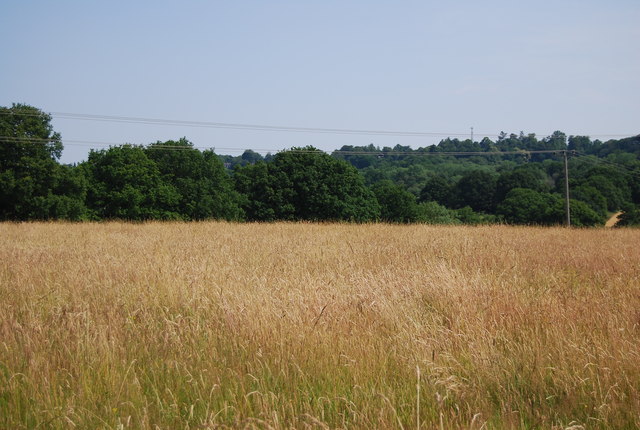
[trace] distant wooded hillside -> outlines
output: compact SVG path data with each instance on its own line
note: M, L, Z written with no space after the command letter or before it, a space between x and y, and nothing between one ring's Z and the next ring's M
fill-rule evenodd
M73 166L58 163L63 147L61 136L52 129L50 115L32 106L16 104L0 108L0 220L91 220L114 219L137 220L194 220L213 219L259 221L289 220L455 224L502 223L542 225L561 224L564 220L564 153L568 155L572 224L576 226L602 225L610 212L623 211L619 225L640 224L640 136L602 142L585 136L568 136L558 131L543 139L531 134L501 134L495 142L485 137L482 141L444 139L438 145L415 149L408 147L345 146L329 155L310 146L265 155L249 150L236 157L198 150L185 138L146 145L123 145L91 151L87 161Z

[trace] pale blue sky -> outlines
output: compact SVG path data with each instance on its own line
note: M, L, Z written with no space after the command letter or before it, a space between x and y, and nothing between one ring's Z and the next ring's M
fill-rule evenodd
M640 133L640 1L446 1L108 1L31 1L3 0L0 4L0 106L24 102L48 111L201 121L312 127L459 133L468 133L473 125L477 141L485 134L504 132L534 132L543 137L554 131L595 136ZM344 145L409 145L416 147L437 143L440 138L264 132L54 119L54 127L67 140L144 143L186 137L199 147L215 147L218 153L239 153L248 148L276 151L293 146L313 145L328 151ZM66 143L62 161L73 162L85 159L90 146Z

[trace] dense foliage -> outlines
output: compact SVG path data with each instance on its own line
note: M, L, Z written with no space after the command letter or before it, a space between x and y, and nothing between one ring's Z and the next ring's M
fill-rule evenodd
M54 132L50 122L50 116L33 107L15 103L11 108L0 107L0 219L22 220L59 218L64 219L80 219L85 212L84 201L86 190L86 182L83 176L76 170L58 163L63 148L60 135Z
M310 220L314 221L325 220L335 221L342 220L362 222L376 220L380 212L379 206L373 193L364 185L364 181L355 168L324 153L311 147L307 147L279 153L268 163L262 162L236 167L234 177L238 191L246 197L244 208L249 220Z
M500 223L550 225L564 223L565 214L563 153L570 154L571 224L578 226L600 225L614 212L621 211L620 225L640 224L640 136L603 142L584 136L568 136L558 131L541 140L532 134L501 134L495 142L487 138L480 141L444 139L437 145L416 149L408 147L345 146L330 155L311 147L297 148L266 156L250 150L236 157L198 150L185 138L141 146L127 144L90 152L87 161L73 166L58 163L63 149L60 135L53 130L50 116L31 105L15 104L9 108L0 107L0 220L66 219L71 220L124 219L129 220L167 219L180 220L212 219L262 221L289 220L459 224Z
M612 212L623 211L619 225L635 225L640 223L639 209L640 201L640 136L603 142L584 136L568 136L558 131L540 141L535 135L501 134L496 142L486 138L479 143L468 140L446 139L434 146L416 149L400 145L380 148L373 145L359 147L345 146L333 153L334 157L347 161L360 170L369 186L389 181L412 194L420 204L430 203L448 211L449 217L463 223L505 222L515 224L545 225L562 224L565 219L564 175L563 154L566 150L569 155L571 223L576 226L601 225ZM419 215L417 221L430 222L435 218ZM400 215L394 221L403 222L404 218Z

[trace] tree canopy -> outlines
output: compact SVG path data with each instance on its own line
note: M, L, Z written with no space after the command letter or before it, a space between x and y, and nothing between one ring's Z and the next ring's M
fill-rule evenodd
M241 197L235 190L231 179L219 157L212 151L206 151L202 152L194 149L193 144L185 138L175 141L158 142L147 147L145 152L149 158L156 163L163 181L168 185L174 187L179 196L170 209L175 213L179 213L181 218L188 220L220 219L231 220L240 220L244 218L244 212L240 207Z
M50 115L44 113L38 109L24 104L15 104L10 108L0 107L0 219L9 220L54 219L83 219L85 214L84 201L86 185L82 177L70 168L58 164L63 148L59 134L53 131Z
M356 169L344 161L338 160L312 147L294 148L294 149L276 154L270 163L259 162L236 168L234 175L238 191L247 197L244 208L250 220L268 221L276 219L291 220L343 220L361 222L375 220L379 214L379 207L373 193L365 186L362 178Z
M344 146L330 155L310 146L264 155L249 149L237 156L215 154L212 150L199 151L185 138L142 145L123 144L90 152L87 160L77 165L62 165L59 161L63 148L61 135L53 130L51 116L32 106L15 104L8 108L0 106L0 220L68 219L77 220L126 219L264 221L316 221L465 223L469 224L499 222L518 224L552 225L564 222L564 154L568 155L572 224L578 226L600 225L615 211L623 211L620 225L640 225L640 136L603 142L584 136L567 136L559 130L542 139L533 134L501 133L495 141L485 137L480 142L447 138L436 145L416 149L401 145L380 148L372 144L361 146Z

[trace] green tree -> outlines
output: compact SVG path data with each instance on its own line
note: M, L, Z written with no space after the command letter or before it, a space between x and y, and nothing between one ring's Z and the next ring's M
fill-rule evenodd
M423 188L420 193L420 202L436 202L441 205L447 205L451 201L452 187L448 181L443 177L439 175L436 175L427 180Z
M158 219L181 219L180 215L176 210L180 200L180 194L173 185L164 182L155 162L149 158L142 147L130 145L122 145L99 151L91 151L87 160L83 165L89 180L89 190L87 194L87 203L96 218L137 220Z
M588 176L582 185L596 189L602 196L604 196L607 202L607 209L610 211L615 211L623 207L625 204L630 202L631 196L631 192L628 188L624 188L616 185L610 176L606 176L598 174L595 175Z
M278 153L270 163L263 163L237 168L234 175L237 189L246 196L245 210L249 219L264 220L280 219L289 220L347 220L361 222L376 219L379 215L379 207L373 193L365 187L362 178L354 167L344 161L336 159L312 147L306 147Z
M428 201L418 204L418 221L429 224L460 224L460 220L457 216L456 211L447 208L434 201Z
M623 213L620 215L619 220L616 225L616 227L640 226L640 207L636 205L627 204L623 209Z
M77 221L87 220L89 215L85 202L88 188L88 182L82 170L76 166L62 165L58 165L55 171L55 176L52 183L52 189L47 198L42 199L35 197L34 203L40 202L43 204L42 213L47 214L46 219L61 219Z
M202 152L193 148L193 144L183 137L177 141L158 142L147 147L144 151L150 159L155 162L164 182L177 190L179 198L174 201L170 199L167 203L173 202L175 206L164 208L170 212L178 213L184 219L194 220L213 219L240 220L244 218L244 213L240 207L240 197L233 187L232 181L219 158L211 151Z
M454 210L455 217L463 224L475 225L482 224L491 224L497 221L495 215L483 213L475 212L470 206L466 206L461 208Z
M605 216L607 213L607 199L594 187L586 184L573 188L571 191L571 195L574 199L585 203L593 210L601 216Z
M582 201L571 199L570 201L571 225L577 227L589 227L603 224L605 220L605 217L595 211L586 203Z
M553 131L552 135L542 140L543 145L539 149L552 150L567 150L567 139L566 134L560 131Z
M348 220L360 222L376 219L379 213L379 207L372 192L364 186L362 178L354 167L343 161L337 160L326 154L312 147L298 148L277 154L272 163L277 173L284 174L289 180L292 186L292 204L295 208L295 219L306 220Z
M493 212L495 204L496 184L496 178L494 174L479 170L472 170L464 175L455 186L455 203L456 207L460 208L468 206L475 211L485 212L489 213Z
M634 205L640 204L640 165L636 165L633 170L629 172L629 186L631 195L631 199Z
M343 145L340 149L333 152L332 155L335 158L347 161L348 162L358 169L362 169L377 164L377 162L382 156L380 148L371 144L367 146L361 146Z
M259 162L255 164L236 167L233 177L236 189L242 195L242 206L248 220L255 221L295 220L295 207L291 202L293 195L293 188L291 182L287 176L273 167L272 163Z
M380 214L382 221L397 223L409 223L417 221L419 215L417 202L414 195L390 180L379 182L372 187L372 189L380 206Z
M249 150L245 150L241 156L241 158L245 163L250 164L254 164L259 161L263 161L264 157L259 153L252 151L254 150L247 149Z
M566 218L565 207L565 201L560 195L541 192L530 189L516 188L509 192L505 200L498 205L497 212L505 221L512 224L543 225L563 224ZM577 227L594 226L602 223L604 218L583 202L571 199L570 203L571 209L571 224Z
M393 182L401 187L405 190L410 192L415 196L420 195L425 183L431 176L430 172L423 166L419 164L413 164L403 167L396 169L391 173L390 178Z
M511 190L517 188L523 188L535 190L540 192L549 191L549 187L544 183L544 179L540 171L527 168L523 169L522 168L501 173L497 180L496 187L496 192L495 196L496 202L502 201Z
M83 200L86 189L86 183L76 170L68 166L61 166L58 161L63 149L59 133L54 132L51 123L51 116L34 107L22 104L13 104L11 108L0 107L0 219L26 220L31 219L62 219L81 220L87 215Z
M506 197L498 206L496 212L507 222L513 224L544 225L559 224L563 222L563 200L558 196L554 194L544 193L531 189L515 188L508 193Z
M569 136L567 148L571 150L587 153L589 153L593 147L593 144L588 136Z

